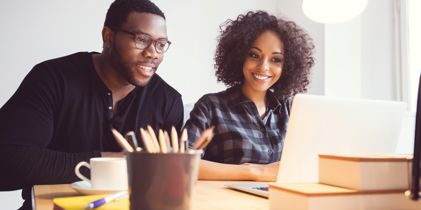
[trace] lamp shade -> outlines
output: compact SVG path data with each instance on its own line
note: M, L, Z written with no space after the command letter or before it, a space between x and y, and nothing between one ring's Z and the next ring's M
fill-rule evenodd
M302 7L304 14L309 18L314 21L321 23L338 23L346 21L351 19L355 17L361 13L367 6L368 0L303 0Z

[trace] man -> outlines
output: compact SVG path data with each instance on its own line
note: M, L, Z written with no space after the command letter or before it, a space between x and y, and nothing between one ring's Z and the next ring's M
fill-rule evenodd
M10 190L23 189L22 195L25 200L23 209L30 209L30 190L33 185L38 184L69 183L77 180L73 170L77 163L98 156L123 156L121 149L115 141L110 130L112 127L123 133L134 130L139 137L139 128L150 125L156 130L160 128L167 130L174 126L180 131L183 120L183 109L181 95L166 83L155 73L170 43L167 38L165 16L157 6L148 0L117 0L111 4L107 14L102 32L103 46L102 53L82 52L43 62L34 67L8 102L0 109L0 166L2 173L0 181L0 190Z

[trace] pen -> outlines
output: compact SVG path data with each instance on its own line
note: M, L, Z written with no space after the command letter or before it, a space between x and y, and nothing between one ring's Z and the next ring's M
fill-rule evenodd
M110 202L113 201L123 198L128 196L128 192L126 191L122 191L103 198L99 199L88 204L85 208L86 209L91 209L98 208L98 207Z

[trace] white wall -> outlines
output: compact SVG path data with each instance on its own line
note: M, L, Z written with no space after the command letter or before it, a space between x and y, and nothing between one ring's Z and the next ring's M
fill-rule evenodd
M395 85L396 80L395 76L396 72L394 19L393 8L393 0L370 0L366 9L360 16L349 21L338 24L326 25L325 30L326 35L325 43L326 49L325 54L326 70L325 79L326 95L354 97L389 100L398 100Z
M394 23L393 2L397 0L370 0L366 10L362 15L362 62L362 66L361 70L362 74L362 98L369 98L391 100L398 100L395 88L396 78L396 62L398 62L396 58Z
M110 1L100 0L85 1L83 0L74 0L70 1L58 0L29 1L21 0L4 0L0 2L0 23L1 27L0 40L0 61L1 65L0 76L0 103L2 106L17 88L24 77L35 64L45 60L73 53L79 51L96 51L100 50L102 45L101 36L101 31L106 11Z
M302 0L279 0L277 6L279 15L295 22L300 26L305 29L312 38L314 42L315 46L315 65L312 70L311 81L309 88L309 93L313 94L322 95L325 93L325 61L324 57L325 51L325 28L324 24L315 23L306 17L303 12L301 8Z
M325 30L326 34L325 39L325 44L326 50L324 59L326 63L326 75L325 79L326 95L333 96L361 97L362 86L361 77L362 72L361 25L361 18L359 17L354 20L339 24L326 25Z
M361 15L351 20L342 23L325 25L311 21L304 14L301 9L302 0L288 1L290 0L280 0L278 3L278 11L288 17L295 21L306 29L313 38L316 45L316 63L313 73L310 93L323 94L333 96L339 96L391 100L398 100L395 88L396 61L395 56L396 51L395 46L394 17L393 10L394 0L370 0L366 9Z

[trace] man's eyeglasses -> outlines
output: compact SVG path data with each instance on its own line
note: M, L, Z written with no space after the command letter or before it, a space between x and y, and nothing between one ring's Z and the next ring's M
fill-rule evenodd
M123 29L118 28L114 28L111 30L118 31L119 31L133 36L135 43L136 48L142 50L148 48L153 42L156 52L161 54L167 51L171 43L169 40L165 39L160 39L154 40L150 35L143 33L136 33L128 31Z

